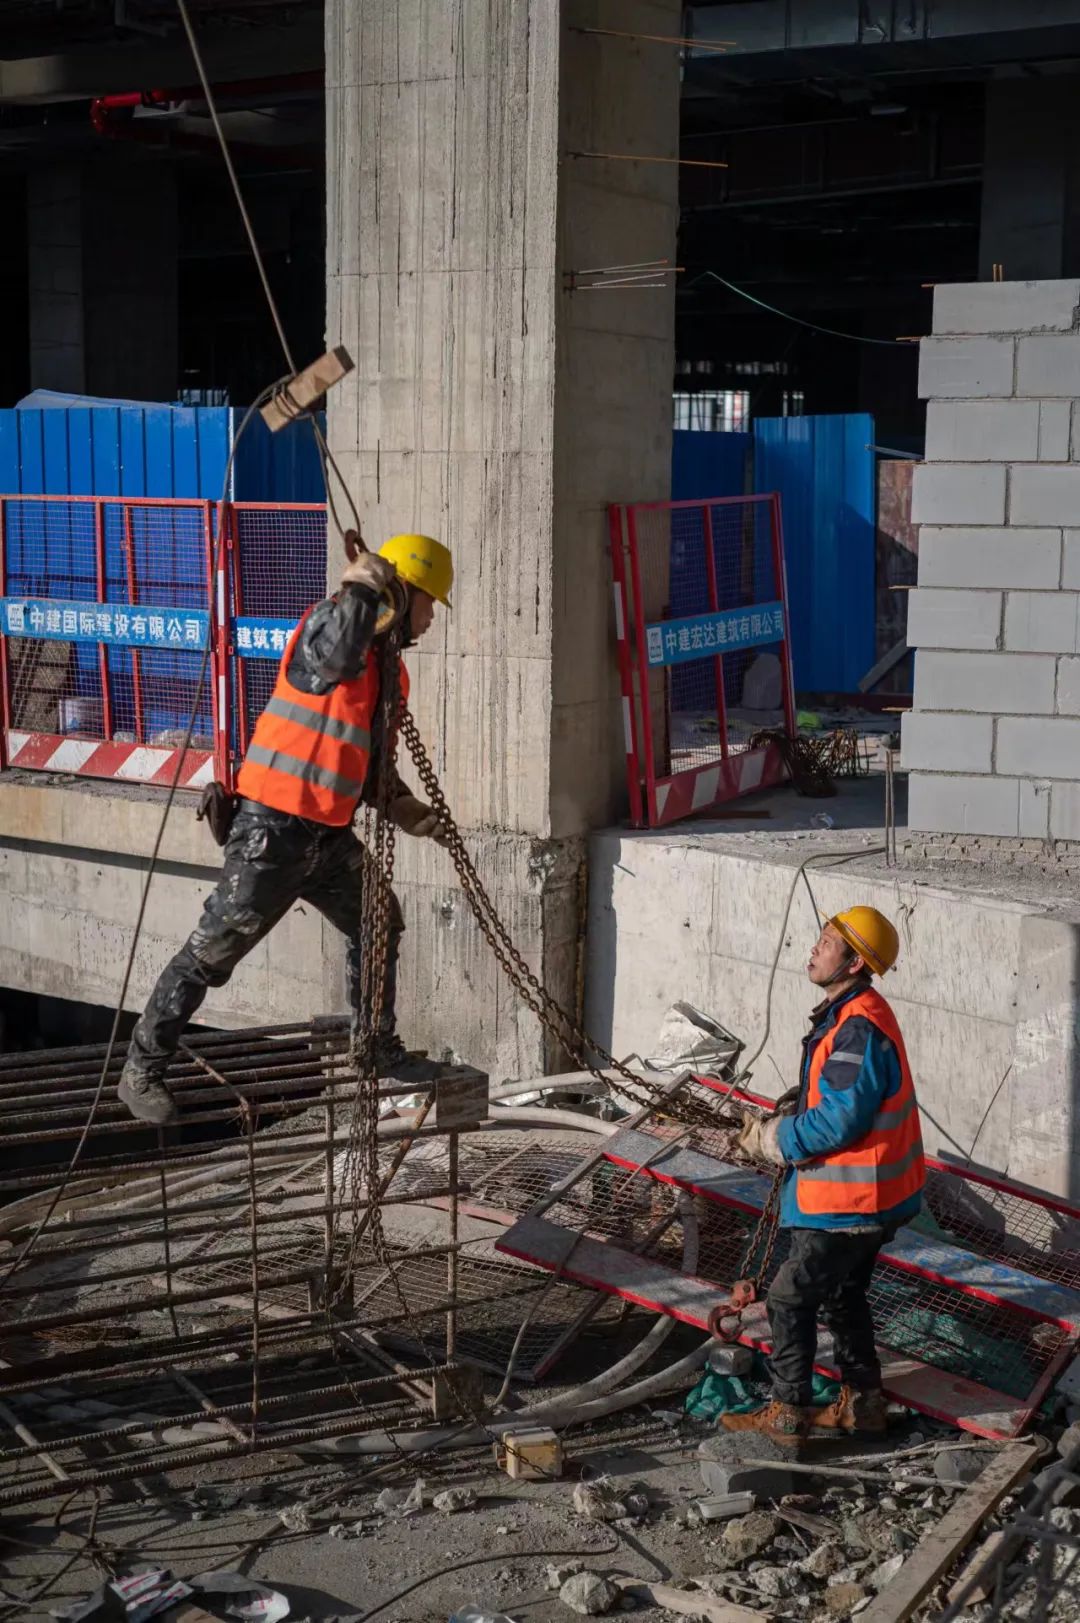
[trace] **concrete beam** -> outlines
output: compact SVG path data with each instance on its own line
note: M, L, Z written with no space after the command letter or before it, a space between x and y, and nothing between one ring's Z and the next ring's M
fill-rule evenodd
M142 89L191 86L196 76L187 42L178 31L174 41L115 43L41 56L0 61L0 105L12 103L31 104L75 100ZM320 71L325 63L322 15L298 18L291 26L270 26L219 33L202 30L200 41L210 81L247 80L284 72Z
M955 51L966 47L972 60L985 61L1027 55L1054 55L1077 41L1077 9L1067 0L1045 0L1019 7L1011 0L915 0L913 5L868 7L859 0L748 0L742 4L691 7L688 33L697 40L733 42L725 58L744 67L748 58L787 52L807 53L848 50L862 54L884 47L916 47L948 42ZM718 60L703 51L696 60Z

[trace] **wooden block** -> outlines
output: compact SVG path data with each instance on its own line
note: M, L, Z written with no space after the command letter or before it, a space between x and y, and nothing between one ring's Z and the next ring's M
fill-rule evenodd
M261 408L261 416L271 432L276 432L296 420L300 414L315 407L331 386L341 381L353 368L353 361L344 346L339 346L324 355L294 376L282 391Z
M515 1480L549 1480L561 1477L563 1469L563 1455L561 1441L553 1429L541 1427L533 1427L504 1434L501 1443L495 1444L495 1458L499 1467Z

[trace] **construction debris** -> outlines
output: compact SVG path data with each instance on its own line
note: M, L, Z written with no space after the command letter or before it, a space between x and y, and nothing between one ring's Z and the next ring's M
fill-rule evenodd
M559 1589L559 1600L573 1611L582 1615L595 1616L606 1615L615 1609L620 1599L620 1592L616 1585L606 1578L591 1572L581 1572L568 1578Z

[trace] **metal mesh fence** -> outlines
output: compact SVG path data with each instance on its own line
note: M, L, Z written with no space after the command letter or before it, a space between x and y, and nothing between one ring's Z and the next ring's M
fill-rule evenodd
M0 497L0 588L3 594L3 635L0 639L5 725L13 764L151 780L171 771L165 757L142 749L177 750L195 712L187 771L194 773L218 744L217 770L229 781L267 698L289 633L302 614L326 593L326 518L322 506L230 505L220 516L228 542L216 592L211 586L217 508L211 502L125 498ZM223 663L232 649L227 686L207 680L199 691L200 668L208 639Z
M22 497L3 501L4 590L7 606L8 723L13 730L107 743L178 746L191 714L205 638L209 559L208 504L199 502ZM200 703L191 748L208 751L213 745L209 689ZM29 636L9 635L20 624Z
M238 503L231 508L232 564L230 584L234 622L231 639L236 656L232 668L232 724L230 730L230 751L236 763L244 755L256 720L270 697L289 631L308 609L327 594L326 509L322 506L275 507Z
M668 821L761 784L760 774L744 782L744 766L731 770L731 762L747 751L752 735L765 728L793 731L794 719L787 642L786 594L777 497L761 496L689 503L651 504L612 509L612 553L615 578L620 669L625 705L632 814L646 822ZM657 803L657 786L676 788L692 784L691 794L665 793Z

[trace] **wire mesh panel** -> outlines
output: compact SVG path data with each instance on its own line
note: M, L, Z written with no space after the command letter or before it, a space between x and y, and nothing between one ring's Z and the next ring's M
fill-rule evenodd
M182 783L200 782L212 747L212 683L199 681L209 640L210 504L200 501L32 496L0 498L0 591L2 603L0 650L7 764L140 781L170 782L179 763ZM194 717L190 748L178 764L177 754Z
M788 640L788 621L779 496L764 496L614 507L610 511L618 652L623 698L631 816L635 826L660 826L782 779L785 770L775 744L754 744L763 728L794 733L794 711Z
M280 658L292 629L308 609L327 594L326 508L322 505L278 505L239 503L230 506L228 529L231 564L229 585L233 617L229 639L233 654L231 686L232 708L229 754L235 768L250 743L251 732L272 691Z

